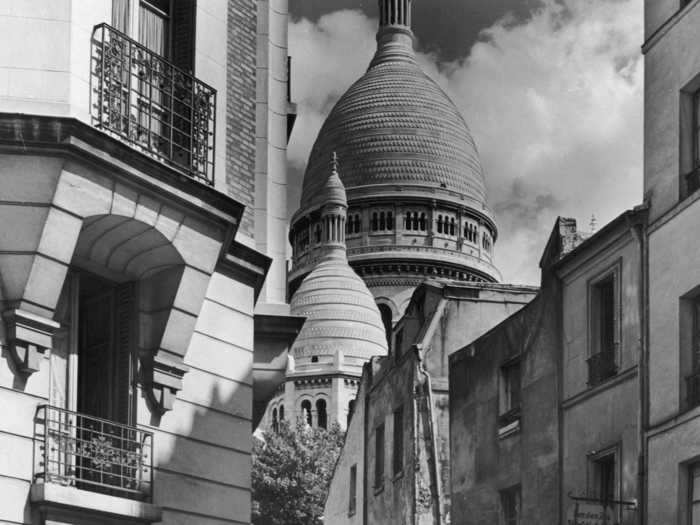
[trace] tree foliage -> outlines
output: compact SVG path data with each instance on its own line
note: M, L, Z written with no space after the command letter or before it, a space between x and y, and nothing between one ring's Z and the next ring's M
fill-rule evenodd
M286 421L281 421L278 432L265 432L263 440L256 440L253 447L253 469L252 478L253 500L253 525L319 525L323 523L322 516L328 489L339 453L344 441L344 434L338 425L334 425L330 430L309 427L300 421L293 427Z

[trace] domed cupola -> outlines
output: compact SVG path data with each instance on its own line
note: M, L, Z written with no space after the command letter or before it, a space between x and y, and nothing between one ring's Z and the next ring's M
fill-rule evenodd
M321 190L327 179L327 160L334 150L343 160L341 178L347 192L348 206L346 229L349 262L366 282L379 302L391 308L394 319L398 318L416 285L425 278L432 276L472 281L497 281L501 277L494 263L493 249L497 236L497 227L487 203L484 175L475 143L466 123L456 106L439 86L422 71L416 60L411 22L412 0L380 0L380 25L377 35L377 50L365 74L349 88L333 108L321 129L311 152L304 177L300 208L292 219L290 238L293 248L293 263L289 278L290 291L294 290L315 265L321 255L313 227L321 202Z
M292 348L293 373L307 376L311 374L326 374L339 371L360 374L362 365L373 356L387 354L387 342L380 314L373 297L363 280L354 271L347 262L345 242L346 200L345 190L338 172L337 156L333 155L330 175L326 179L317 196L322 205L319 211L320 228L319 257L316 267L303 281L291 299L291 315L306 317L306 321Z

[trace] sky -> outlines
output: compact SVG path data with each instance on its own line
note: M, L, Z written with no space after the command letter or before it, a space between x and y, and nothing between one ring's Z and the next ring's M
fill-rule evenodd
M506 283L539 284L539 260L557 216L575 217L580 230L589 231L592 215L599 227L642 201L643 63L642 56L642 0L414 0L414 21L419 61L426 72L443 87L462 113L477 143L486 179L489 204L495 213L500 235L496 244L496 262ZM310 149L327 114L346 89L365 72L376 46L374 38L377 27L376 0L290 0L289 47L293 58L292 97L298 104L298 117L289 145L290 186L289 203L290 215L298 208L301 182Z

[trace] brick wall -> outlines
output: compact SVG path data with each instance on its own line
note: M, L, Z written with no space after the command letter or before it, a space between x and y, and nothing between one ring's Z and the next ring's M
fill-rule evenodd
M256 119L255 108L256 86L256 0L228 0L227 76L226 139L226 164L227 192L246 207L240 228L241 232L253 237L254 231L255 153L255 133Z

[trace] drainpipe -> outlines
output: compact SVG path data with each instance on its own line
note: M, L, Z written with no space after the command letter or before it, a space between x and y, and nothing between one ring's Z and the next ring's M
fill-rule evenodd
M647 501L646 503L647 483L646 467L647 459L647 447L646 434L648 418L648 291L649 274L648 269L648 249L646 219L646 213L642 217L638 215L646 210L646 206L642 205L636 209L637 213L627 218L628 223L633 236L639 245L640 268L638 285L639 289L639 305L640 347L638 365L638 379L639 395L637 411L638 415L638 429L637 438L638 452L637 511L637 525L645 525L646 519Z

